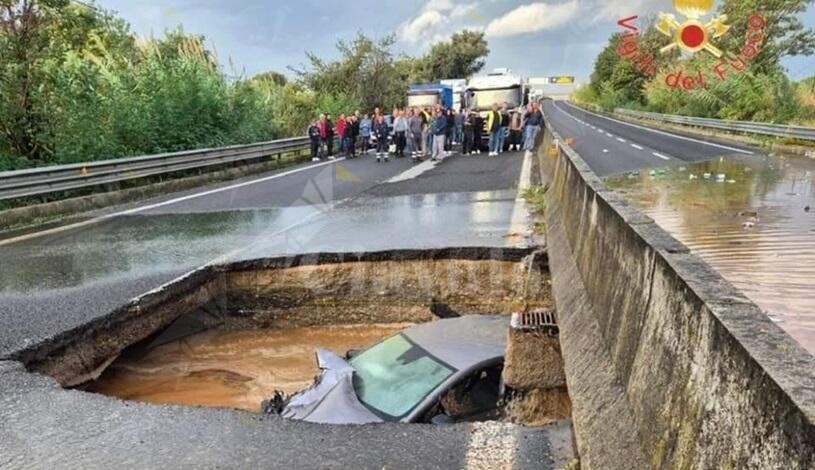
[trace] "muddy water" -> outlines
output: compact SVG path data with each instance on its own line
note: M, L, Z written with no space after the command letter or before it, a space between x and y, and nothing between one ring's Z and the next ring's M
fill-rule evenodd
M815 161L804 159L788 159L761 157L726 158L707 163L655 170L609 179L608 184L622 192L660 225L698 254L760 306L775 321L815 355Z
M309 386L318 372L314 352L316 348L321 347L343 355L350 349L364 348L403 329L409 325L367 325L363 326L305 328L253 331L209 331L139 353L134 351L116 361L88 391L141 402L235 408L254 412L259 411L263 400L268 399L275 389L291 393Z

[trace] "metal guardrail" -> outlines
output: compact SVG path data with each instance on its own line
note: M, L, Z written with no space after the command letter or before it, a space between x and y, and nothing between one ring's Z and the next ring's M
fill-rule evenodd
M792 138L802 140L815 141L815 128L771 124L745 121L733 121L705 118L701 118L645 112L636 111L619 108L614 113L632 117L669 123L724 130L739 133L765 135Z
M262 158L307 148L310 140L306 137L299 137L274 141L209 149L205 149L136 157L4 172L0 172L0 200L4 200L45 194L90 187L133 179L173 173L186 170L198 169Z

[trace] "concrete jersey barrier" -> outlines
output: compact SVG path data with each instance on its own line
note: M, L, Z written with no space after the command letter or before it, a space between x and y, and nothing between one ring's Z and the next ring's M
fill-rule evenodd
M549 127L539 153L542 176L549 185L546 218L554 294L558 309L564 361L571 398L577 445L583 468L772 469L813 469L815 460L815 359L774 323L760 309L698 257L617 194L609 190L578 155Z

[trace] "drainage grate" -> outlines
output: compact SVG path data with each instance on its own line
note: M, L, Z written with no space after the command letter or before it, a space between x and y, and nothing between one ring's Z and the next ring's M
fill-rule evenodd
M527 331L542 331L552 335L558 335L559 329L557 322L557 315L555 310L542 309L523 313L516 313L512 315L511 326L513 329Z

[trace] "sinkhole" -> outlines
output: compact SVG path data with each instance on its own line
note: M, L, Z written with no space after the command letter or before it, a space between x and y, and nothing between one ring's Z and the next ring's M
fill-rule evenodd
M325 253L246 261L203 268L145 295L104 318L30 349L18 357L31 371L49 375L65 387L117 398L155 404L229 408L333 424L401 421L442 424L466 421L501 420L529 425L545 425L570 419L571 409L559 345L546 252L533 249L452 248L432 250L401 250L371 253Z

